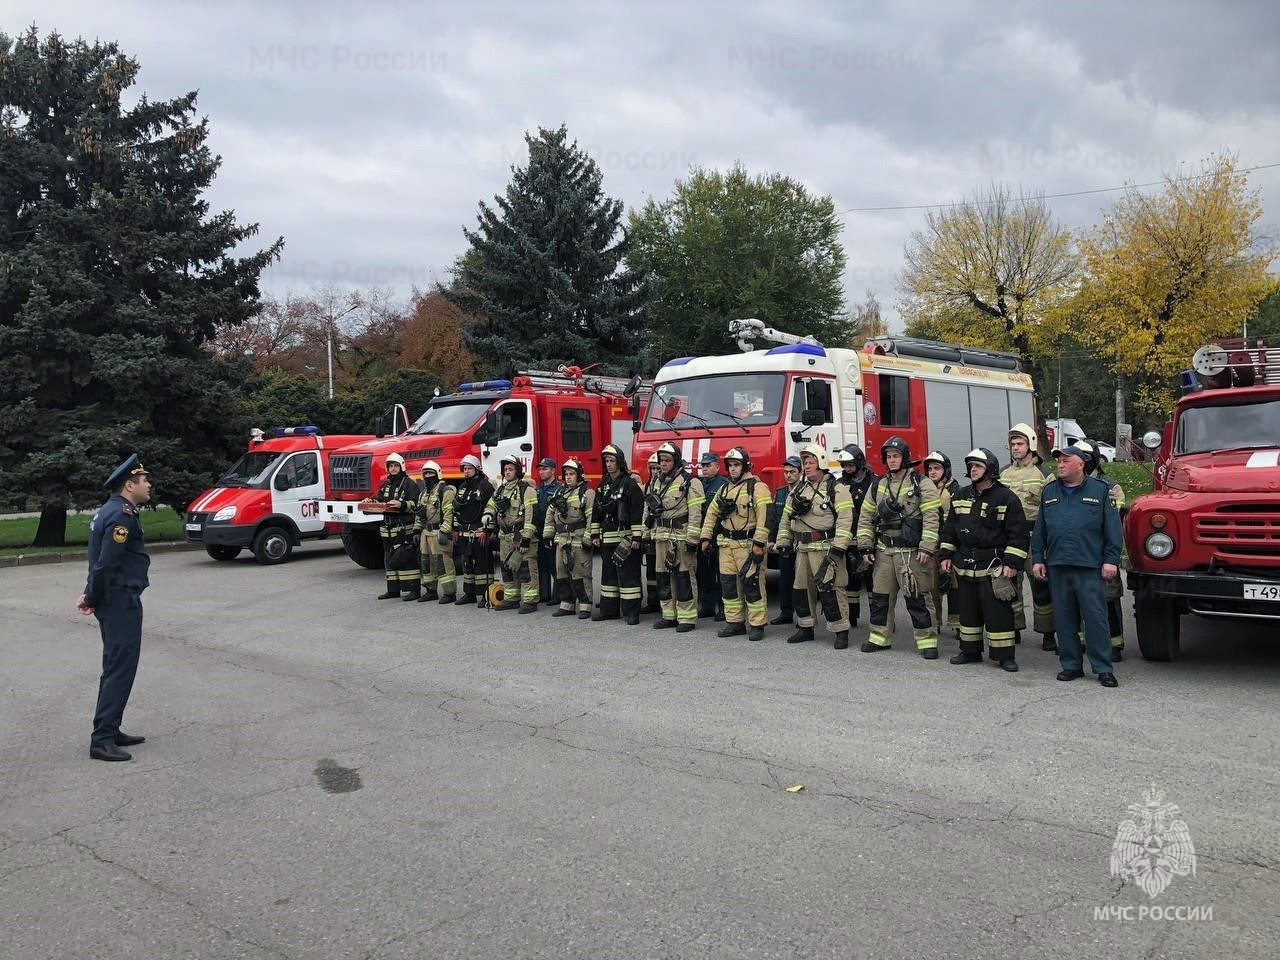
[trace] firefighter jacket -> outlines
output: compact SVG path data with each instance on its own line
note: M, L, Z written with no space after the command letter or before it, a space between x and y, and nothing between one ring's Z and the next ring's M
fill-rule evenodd
M464 478L457 486L453 505L453 524L451 532L478 530L482 527L482 518L486 507L494 492L493 484L485 475L478 473L469 480Z
M1001 565L1021 570L1027 560L1030 538L1030 528L1017 495L997 480L980 493L971 484L951 497L949 492L945 495L950 501L941 534L938 556L940 560L952 560L956 570L980 575L992 570L998 573Z
M1031 542L1032 562L1060 566L1100 567L1104 564L1119 564L1123 544L1119 509L1111 498L1109 483L1096 477L1085 477L1082 484L1074 488L1067 488L1060 479L1051 480L1043 489L1040 514L1035 526Z
M593 538L599 537L603 543L617 543L624 539L641 540L643 536L644 495L638 482L628 473L624 472L616 475L605 474L597 486L588 534Z
M574 486L560 485L559 489L549 498L542 534L543 540L550 540L561 535L570 535L571 542L580 542L586 534L596 493L584 481Z
M671 476L658 474L652 479L645 496L644 511L644 527L650 531L660 528L668 530L670 539L678 539L677 533L683 532L686 542L696 546L704 512L705 502L702 481L679 469L673 469Z
M837 482L847 487L850 491L854 511L855 525L859 516L867 493L872 485L877 479L875 474L868 467L864 467L861 477L857 478L846 476L842 473L836 477Z
M941 503L938 489L932 481L913 470L906 470L899 479L890 474L876 479L867 492L857 523L857 542L859 551L865 554L881 549L916 549L931 554L937 551L940 524L939 510Z
M537 509L537 494L535 485L524 478L502 482L495 490L482 518L482 526L525 540L533 540L540 532L535 525L535 517Z
M745 473L740 479L727 481L710 500L699 538L714 541L717 536L736 541L748 541L763 548L769 541L769 512L773 501L766 486L749 473Z
M1039 454L1030 454L1024 466L1013 462L1001 469L999 481L1014 492L1020 498L1026 519L1033 524L1039 513L1043 486L1051 479L1042 464Z
M456 490L453 485L442 480L438 480L430 484L423 485L415 516L414 532L425 530L431 533L450 530L452 526L453 504Z
M373 499L379 502L386 503L392 500L402 501L399 511L383 513L383 523L388 526L402 526L412 522L420 493L417 483L402 470L398 475L385 477Z
M839 483L828 473L815 484L803 478L789 494L781 516L777 544L794 544L797 550L808 544L819 544L841 550L848 550L853 541L853 506L848 487Z

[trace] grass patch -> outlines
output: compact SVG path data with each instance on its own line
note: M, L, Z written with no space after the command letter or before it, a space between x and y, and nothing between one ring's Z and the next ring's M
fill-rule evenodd
M68 514L66 528L66 545L61 547L47 547L33 548L29 546L38 526L38 517L0 520L0 555L43 553L54 553L86 546L92 514ZM184 539L183 524L183 515L167 507L160 507L155 509L143 508L140 513L143 530L148 542L180 541Z

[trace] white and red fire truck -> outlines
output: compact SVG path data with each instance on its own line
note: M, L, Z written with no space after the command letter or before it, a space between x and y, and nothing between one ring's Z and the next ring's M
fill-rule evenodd
M357 503L375 493L385 475L385 457L394 451L405 458L407 472L419 480L426 460L439 462L446 478L460 478L462 457L470 453L480 457L486 473L496 480L499 476L498 460L511 453L524 464L526 475L536 477L535 463L547 456L559 463L571 455L581 460L587 478L593 481L601 475L601 448L611 442L630 452L636 423L651 386L640 379L595 375L576 366L566 366L557 371L525 371L509 380L490 380L462 384L456 393L435 397L424 414L403 433L350 446L333 457L329 469L329 497L320 504L325 520L341 522L343 543L351 559L365 568L380 568L384 560L377 527L382 515L363 513Z
M315 426L275 429L251 440L248 451L218 479L218 485L194 498L186 510L185 540L203 543L209 556L217 560L232 560L247 546L260 564L273 564L287 561L294 546L306 539L319 539L339 533L337 525L328 526L318 504L326 497L325 480L331 455L344 446L373 439L366 435L322 435Z
M922 459L931 449L947 454L956 465L976 446L990 447L999 457L1007 447L1007 431L1014 422L1036 422L1032 382L1015 355L902 337L876 337L859 350L825 347L812 338L780 332L752 319L730 321L730 331L744 352L727 356L683 357L668 362L655 377L650 403L634 448L635 462L642 462L665 440L680 445L685 462L696 463L707 449L720 454L734 446L744 447L752 459L754 472L774 488L782 483L782 462L809 441L824 447L831 467L840 448L852 442L862 447L877 470L879 448L891 436L898 435L908 442L914 459ZM770 349L751 349L757 338L781 343Z
M1125 518L1127 581L1133 593L1138 640L1144 659L1170 662L1180 653L1180 616L1187 612L1210 618L1280 622L1280 351L1236 339L1200 348L1193 358L1193 368L1182 375L1183 393L1162 433L1145 436L1144 444L1158 449L1155 492L1135 498Z

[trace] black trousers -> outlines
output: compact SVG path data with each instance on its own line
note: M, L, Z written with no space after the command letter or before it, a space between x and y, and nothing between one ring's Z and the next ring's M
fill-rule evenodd
M122 588L113 591L108 599L95 608L95 616L99 623L103 646L102 670L90 746L109 746L114 744L134 682L140 656L143 611L139 592Z

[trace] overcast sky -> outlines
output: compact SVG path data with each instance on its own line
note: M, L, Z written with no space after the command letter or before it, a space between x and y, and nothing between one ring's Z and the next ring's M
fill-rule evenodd
M833 198L842 215L848 301L874 290L892 319L904 241L922 222L923 210L853 211L956 201L994 181L1047 195L1104 188L1197 170L1207 153L1232 150L1243 167L1280 162L1280 17L1266 0L990 3L948 2L516 3L505 2L235 3L24 2L4 2L0 29L115 40L141 63L139 87L155 100L196 89L223 164L210 202L287 240L283 261L264 275L264 289L277 295L325 283L391 287L399 296L439 280L465 245L461 227L474 225L477 202L505 189L512 164L525 161L524 132L562 124L602 167L606 192L632 207L667 196L693 166L784 173ZM1067 227L1087 226L1116 192L1048 200ZM1251 174L1272 232L1280 219L1280 166Z

